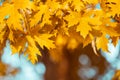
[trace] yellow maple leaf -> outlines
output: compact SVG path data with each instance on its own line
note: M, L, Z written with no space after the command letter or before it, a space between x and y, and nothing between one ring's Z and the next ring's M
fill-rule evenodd
M30 23L30 27L32 27L38 24L39 23L42 28L45 24L51 24L51 20L50 19L52 13L50 11L49 7L47 5L41 4L40 5L37 10L37 14L36 12L32 18L31 16Z
M94 37L90 34L88 35L87 36L84 40L83 43L83 48L92 42L93 38Z
M84 14L76 12L71 11L69 15L65 16L64 18L68 23L68 27L70 27L76 25L77 25L77 27L76 31L79 32L80 32L81 35L85 38L89 33L89 31L91 31L93 27L98 26L100 26L102 23L103 22L99 19L101 19L101 15L103 14L101 10L95 10L91 11L93 10L89 11L91 10L86 10Z
M110 25L111 26L101 25L93 28L96 30L98 30L104 34L107 34L111 37L116 37L120 36L119 32L115 29L117 28Z
M33 38L29 35L27 35L26 37L28 44L28 45L27 49L25 53L29 54L28 55L28 59L34 64L37 60L37 55L41 55L41 53L36 45L36 44Z
M71 10L70 14L64 17L65 20L68 21L68 27L74 26L74 25L78 24L79 20L80 22L81 14L77 12L72 12Z
M3 13L1 14L0 15L0 21L3 21L7 15L8 16L9 16L7 20L7 23L10 28L16 30L17 29L22 30L22 25L20 23L20 19L23 19L19 12L18 13L17 9L15 9L13 5L9 4L5 4L5 5L2 6L4 7L0 7L0 13ZM5 10L7 11L4 11Z
M110 35L111 37L116 36L120 36L120 34L113 28L109 26L109 27L104 26L102 27L101 25L101 30L102 32Z
M92 29L90 25L88 24L89 18L82 18L82 19L77 27L76 31L79 32L80 32L81 36L82 35L85 39L86 37L89 33L89 31L93 30Z
M108 14L106 15L110 17L111 16L115 16L115 15L119 16L120 12L120 8L119 10L120 6L119 3L120 5L120 1L118 0L102 0L100 1L102 6L102 7L104 11L108 13L105 14Z
M32 27L39 23L39 20L40 22L42 18L46 11L47 10L48 10L46 5L41 4L39 7L39 8L36 14L32 17L31 16L30 23L30 27Z
M96 40L96 44L97 50L102 49L103 51L107 51L108 53L108 46L107 48L108 40L105 35L100 36L102 37L97 37Z
M80 0L70 0L72 1L72 6L75 8L73 9L79 12L84 8L84 3Z
M36 36L35 34L34 38L35 40L40 46L40 47L44 48L44 46L49 49L51 48L55 48L55 45L54 45L52 40L48 39L53 35L49 34L43 34Z
M23 30L23 28L21 20L25 20L23 19L23 15L21 15L19 11L22 9L22 10L29 9L33 9L34 8L33 5L33 1L27 0L22 1L24 0L11 0L10 3L3 3L2 7L1 5L0 8L0 13L3 13L1 14L0 15L0 21L4 21L2 20L7 19L7 22L8 27L12 28L10 29L19 30ZM7 15L7 18L6 17Z
M61 8L61 6L60 2L59 2L52 0L47 0L46 4L49 8L50 12L54 14L57 10Z

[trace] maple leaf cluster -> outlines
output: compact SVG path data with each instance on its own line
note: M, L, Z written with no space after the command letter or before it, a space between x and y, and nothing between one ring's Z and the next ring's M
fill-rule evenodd
M63 45L65 42L68 43L67 47L70 48L74 48L78 46L76 45L83 42L83 46L85 46L92 42L94 51L101 49L105 51L109 51L107 49L107 45L110 39L115 46L120 36L120 32L119 21L120 21L119 16L120 12L119 7L119 0L4 0L0 6L0 51L2 51L5 46L7 41L9 41L10 45L11 48L13 53L23 53L28 55L29 61L30 59L33 64L37 61L37 55L41 55L41 53L38 47L44 48L45 47L48 49L52 49L59 45ZM96 6L99 5L100 3L101 8L98 9ZM64 39L59 36L61 36L67 39L63 40L61 39Z

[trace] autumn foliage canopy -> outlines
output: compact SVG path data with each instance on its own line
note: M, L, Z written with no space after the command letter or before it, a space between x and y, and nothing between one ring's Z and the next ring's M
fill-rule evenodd
M40 55L41 57L41 53L40 48L42 49L46 48L49 50L55 49L56 48L67 43L67 47L68 49L72 49L76 48L79 44L83 44L83 47L91 43L94 51L97 55L97 50L101 49L104 51L108 51L107 45L110 41L115 45L116 45L120 35L120 16L119 18L120 10L120 1L118 0L4 0L0 6L0 51L2 52L4 47L6 46L6 42L9 42L13 54L18 52L19 53L23 53L28 56L29 60L34 64L37 60L37 56Z

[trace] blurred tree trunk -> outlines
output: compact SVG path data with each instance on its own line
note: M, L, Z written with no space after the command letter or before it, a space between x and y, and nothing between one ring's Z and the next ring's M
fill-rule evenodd
M59 62L55 62L50 59L50 55L47 50L42 51L44 52L44 53L42 58L41 58L46 67L46 72L44 76L45 80L81 80L81 79L78 75L78 70L79 70L81 66L79 62L79 56L82 54L86 54L90 59L92 63L92 65L98 67L98 72L99 70L98 74L103 74L106 69L106 65L105 65L106 63L104 58L100 55L101 56L96 56L94 53L92 48L91 45L89 45L83 49L81 44L78 48L73 51L69 50L68 50L65 48L63 48L63 53L62 58ZM97 76L92 79L93 80L97 80L95 79L99 76Z

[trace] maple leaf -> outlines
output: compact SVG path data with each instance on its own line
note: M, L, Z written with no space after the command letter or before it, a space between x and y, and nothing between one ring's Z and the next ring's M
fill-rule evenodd
M35 42L33 38L29 35L26 36L26 37L28 44L28 45L27 49L25 53L29 54L28 55L28 59L34 64L37 60L37 55L41 55L41 53L37 47Z
M30 23L30 27L32 27L39 23L39 21L41 21L43 15L45 14L46 10L48 10L46 5L41 4L39 7L39 11L38 9L37 14L36 12L32 18L31 16Z
M77 30L75 31L79 32L80 30L80 34L85 38L85 37L90 33L88 32L92 30L90 25L88 24L88 20L90 19L87 18L82 18L82 19L78 26L77 25Z
M88 35L87 36L84 40L83 43L83 48L92 42L93 38L94 37L90 34Z
M99 26L103 23L99 20L101 19L102 11L100 10L92 11L86 10L84 14L81 16L81 13L75 12L69 12L71 13L63 18L68 22L68 27L70 27L76 25L77 25L77 27L76 31L79 32L80 32L81 35L85 38L89 33L89 31L91 31L93 27L98 26ZM96 13L100 12L99 15Z
M105 27L100 26L102 27L101 30L102 32L108 34L112 37L115 36L120 36L120 34L113 28L109 26L110 27L103 26Z
M108 53L108 49L107 45L109 41L108 40L104 34L100 37L97 37L96 40L96 44L97 50L102 49L103 51L107 51Z
M40 23L40 27L41 25L43 28L44 24L51 24L51 21L49 20L52 14L53 15L55 12L56 11L60 8L60 4L59 3L54 1L48 0L45 4L47 5L45 5L42 3L38 4L41 6L37 7L37 13L30 19L30 23L31 27L32 27L37 24Z
M48 0L46 3L46 4L49 8L50 12L54 14L57 10L61 8L61 6L60 2L55 1L51 0Z
M24 20L22 15L20 14L19 10L21 9L25 10L26 9L32 9L33 7L33 2L29 0L23 0L25 1L19 0L13 0L9 3L3 3L2 7L1 5L0 8L0 13L3 13L1 14L0 15L0 21L3 21L4 20L6 16L10 16L7 18L7 24L11 29L18 30L23 30L22 24L21 20Z
M71 13L63 18L67 21L68 21L68 27L74 26L74 25L78 24L79 20L80 22L81 14L77 12L69 12Z
M79 12L84 8L84 5L82 1L80 0L71 0L72 2L72 6L75 8L73 9Z
M104 11L108 13L105 13L109 16L113 16L113 18L116 14L118 16L120 13L120 9L119 11L120 5L119 6L120 2L119 0L101 0L101 4Z
M1 14L0 15L0 21L3 21L5 18L5 16L9 15L9 19L8 17L7 22L8 26L16 30L17 29L22 30L22 25L20 23L20 19L22 19L22 17L19 12L15 9L13 5L9 4L5 4L5 5L2 6L4 7L0 7L0 13L3 13ZM4 11L5 10L7 11Z
M50 34L42 34L37 36L36 35L34 36L35 40L40 46L40 47L44 48L44 46L48 48L48 49L53 48L55 48L55 45L54 45L52 40L48 39L53 36Z

